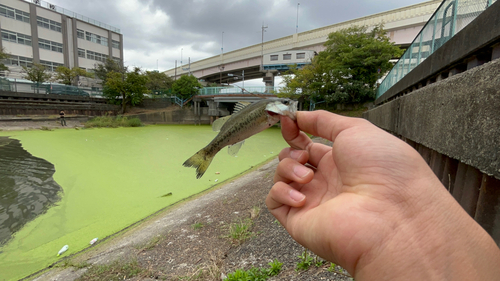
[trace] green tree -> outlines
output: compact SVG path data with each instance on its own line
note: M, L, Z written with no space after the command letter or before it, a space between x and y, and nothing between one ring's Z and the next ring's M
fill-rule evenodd
M107 58L105 62L102 64L100 63L95 65L94 69L92 70L95 75L95 77L101 80L101 84L104 86L106 83L107 78L108 80L108 73L113 72L125 74L127 71L127 67L121 65L121 64L110 58Z
M170 77L165 74L166 73L155 71L146 71L145 74L149 79L148 83L146 85L148 89L154 93L160 90L166 90L171 88L174 82L174 80Z
M319 69L319 65L315 63L312 64L306 65L302 68L298 68L294 66L284 75L282 76L285 87L283 87L277 95L280 97L286 97L296 99L311 97L315 97L323 85L321 72Z
M376 81L394 66L388 61L393 58L401 56L403 51L391 42L382 26L377 26L371 30L364 26L355 26L329 34L328 39L325 45L326 49L313 59L312 64L292 73L296 75L288 80L283 93L288 94L301 90L303 94L316 95L330 102L347 104L352 103L361 103L375 98Z
M64 66L58 66L55 71L56 73L54 78L55 80L59 80L62 84L69 85L75 85L76 83L76 78L79 76L87 77L91 77L92 75L85 70L78 67L73 67L75 68L70 69Z
M183 99L188 99L197 94L199 89L203 86L199 83L197 78L191 75L183 75L173 83L172 90L175 95Z
M4 71L8 70L8 67L3 63L1 62L4 60L10 57L11 56L7 53L6 53L4 48L1 48L0 51L0 71Z
M114 101L119 101L122 106L122 115L126 110L126 105L130 104L130 105L134 106L142 102L144 95L149 91L146 86L149 79L146 75L141 72L140 68L135 67L133 71L124 73L120 73L112 71L108 73L103 93L105 96Z
M40 84L48 81L52 78L52 74L48 72L47 73L46 67L42 65L37 63L33 63L32 67L30 68L23 66L23 70L22 72L24 73L23 78L31 81L37 84L37 92L39 92L39 86Z

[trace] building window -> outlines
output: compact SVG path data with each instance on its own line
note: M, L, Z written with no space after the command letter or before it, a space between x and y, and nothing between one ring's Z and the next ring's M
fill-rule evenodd
M98 61L105 62L108 56L104 54L99 53L90 51L87 50L86 55L87 53L87 59L95 60Z
M62 53L63 51L63 45L60 43L55 42L39 38L39 48L40 48L53 51Z
M26 35L14 32L9 31L4 29L2 29L1 34L2 40L25 45L31 46L32 45L31 36Z
M14 19L15 17L15 9L5 6L0 4L0 15L10 18Z
M41 27L45 28L58 32L62 32L62 28L61 23L54 21L41 17L37 16L37 25Z
M11 57L7 59L5 63L7 65L19 66L32 67L33 63L32 64L32 59L30 58L19 56L9 56Z
M81 39L85 39L85 34L83 30L77 29L77 37Z
M120 42L118 41L112 40L112 48L120 49Z
M26 12L19 10L3 5L0 4L0 15L3 16L21 21L28 23L30 23L30 14Z
M85 34L85 36L86 40L90 41L94 43L100 44L104 46L108 46L108 40L106 37L102 37L100 36L86 31Z
M62 66L63 66L63 64L47 61L45 61L41 60L40 63L41 65L45 66L46 70L53 72L55 71L57 67Z
M15 9L16 15L16 20L22 21L28 23L30 23L30 14L26 12Z
M283 56L283 60L291 60L291 54L284 54Z
M297 53L296 55L296 59L305 59L305 53Z
M85 51L84 49L78 48L78 57L85 58Z
M280 56L277 55L271 55L270 58L271 61L278 61L278 57Z
M112 57L113 60L117 63L121 63L121 58L116 57Z

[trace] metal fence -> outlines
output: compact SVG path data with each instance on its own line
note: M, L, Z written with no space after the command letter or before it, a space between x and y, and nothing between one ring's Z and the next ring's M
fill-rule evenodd
M377 90L377 98L383 94L440 47L471 22L480 14L497 0L444 0L434 14L414 40L410 46L381 83Z
M9 91L23 93L48 94L61 94L82 96L91 97L103 97L102 89L89 87L84 87L70 86L61 84L53 83L34 83L30 81L23 79L10 79L0 78L0 90L5 91Z
M199 89L199 95L221 95L242 94L259 93L274 94L278 92L281 87L265 86L254 86L248 87L243 88L237 87L206 87Z

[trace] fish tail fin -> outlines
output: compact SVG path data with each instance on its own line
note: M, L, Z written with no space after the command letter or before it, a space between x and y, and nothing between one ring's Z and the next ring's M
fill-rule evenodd
M213 155L209 155L204 149L202 149L195 154L184 162L182 166L188 167L192 167L196 168L197 178L197 179L201 178L208 168L214 157Z

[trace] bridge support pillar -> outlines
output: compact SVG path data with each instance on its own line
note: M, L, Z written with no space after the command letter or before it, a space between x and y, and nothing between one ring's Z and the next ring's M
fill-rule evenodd
M263 80L264 83L265 81L265 86L268 87L274 87L274 73L270 71L267 71ZM266 91L267 93L267 90Z

